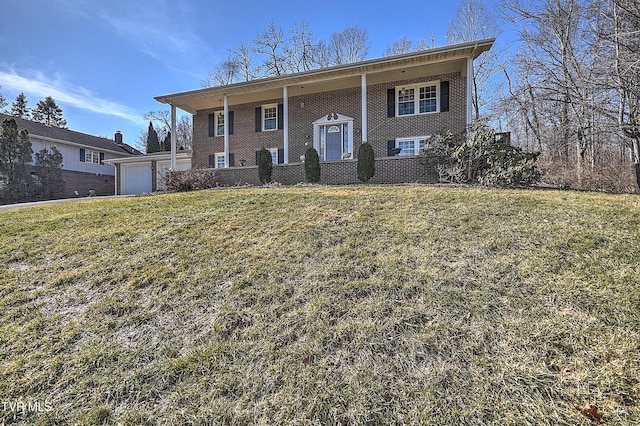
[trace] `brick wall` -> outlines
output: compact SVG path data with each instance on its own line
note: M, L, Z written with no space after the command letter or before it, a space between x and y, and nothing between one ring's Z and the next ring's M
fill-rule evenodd
M62 176L65 186L63 197L66 198L74 197L75 195L74 191L78 191L80 196L88 196L91 190L95 191L96 195L114 195L115 189L115 180L114 176L92 174L65 170L62 170Z
M420 165L417 157L384 157L375 159L375 174L369 183L436 183L438 178L437 173L433 170L427 171ZM346 160L342 161L321 162L321 184L350 184L361 183L357 178L357 160ZM247 184L260 185L257 165L216 170L217 176L220 185L227 186L243 185ZM274 165L272 179L276 182L287 185L293 185L305 181L304 163L292 163L286 164Z
M426 136L443 129L449 129L455 132L464 131L466 124L466 79L458 73L426 76L415 79L367 86L368 138L373 147L376 157L387 157L387 140L403 137ZM356 156L358 145L362 142L361 101L361 89L359 86L332 91L289 97L289 163L297 162L309 146L313 146L313 122L330 113L338 113L354 119L353 145ZM387 89L400 85L433 81L450 81L450 112L387 118ZM255 165L255 152L263 147L268 148L284 148L284 130L255 132L255 108L261 105L284 102L281 98L264 101L230 106L229 110L234 112L234 134L229 136L230 152L234 153L235 165L239 165L240 160L245 160L247 166ZM209 114L223 110L220 104L210 109L198 111L194 118L193 156L192 163L194 168L209 168L209 155L224 152L224 136L209 137ZM239 172L238 176L244 176L244 172Z

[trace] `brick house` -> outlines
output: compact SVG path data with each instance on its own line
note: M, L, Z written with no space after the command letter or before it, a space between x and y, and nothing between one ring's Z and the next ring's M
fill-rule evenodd
M371 182L390 183L430 181L418 165L417 156L428 143L431 135L440 130L463 131L471 122L471 81L473 60L492 47L494 39L478 41L302 72L156 97L157 101L170 105L173 119L178 108L193 114L193 168L219 168L218 176L223 184L258 183L257 153L263 146L271 152L274 165L273 180L288 184L304 181L303 159L306 149L312 145L318 151L321 161L321 183L337 184L357 182L356 160L359 144L369 142L373 147L376 159L376 173Z
M95 136L71 130L48 126L45 124L0 114L0 121L9 118L15 119L19 129L24 129L28 132L34 154L44 149L49 149L55 146L61 153L63 157L62 168L62 177L66 187L62 197L74 197L76 192L83 197L90 194L103 195L114 195L115 177L114 167L104 162L112 159L142 155L141 152L123 142L123 136L120 132L116 132L113 139ZM38 175L38 170L35 166L35 155L33 154L31 163L33 174Z

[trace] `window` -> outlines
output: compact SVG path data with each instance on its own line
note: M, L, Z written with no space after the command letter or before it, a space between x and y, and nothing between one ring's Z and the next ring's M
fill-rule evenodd
M216 112L216 136L224 136L224 112L220 111L221 112Z
M85 150L84 159L85 162L90 163L100 164L100 153L96 151L90 150L86 149L88 150Z
M420 83L409 86L396 87L397 105L397 116L402 116L438 112L439 104L438 100L439 82Z
M271 153L272 159L272 164L278 164L278 149L276 148L270 148L267 150Z
M398 156L412 156L421 154L426 148L432 146L431 139L432 138L424 136L426 137L422 137L406 138L396 139L396 147L401 149Z
M225 157L224 153L216 153L215 156L215 168L224 168L225 166Z
M262 114L263 120L262 127L263 131L276 130L278 126L277 113L278 108L276 103L271 105L264 105L262 108Z

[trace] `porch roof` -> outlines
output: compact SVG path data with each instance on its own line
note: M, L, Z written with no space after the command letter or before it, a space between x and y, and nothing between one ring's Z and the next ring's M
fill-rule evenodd
M361 74L367 74L367 84L377 84L428 75L435 75L450 72L460 72L465 76L467 71L466 61L468 57L477 58L480 54L492 48L495 38L448 46L385 57L297 73L259 79L227 85L200 89L154 97L158 102L169 104L193 114L200 110L213 108L222 104L223 96L228 96L229 105L234 105L251 102L283 98L283 87L288 87L289 97L345 88L361 86Z

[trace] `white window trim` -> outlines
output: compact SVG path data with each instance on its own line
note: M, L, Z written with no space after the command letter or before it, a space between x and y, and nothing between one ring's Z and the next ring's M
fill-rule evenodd
M262 120L261 127L263 132L268 132L278 130L278 104L276 103L274 104L270 104L262 105L261 108L261 122ZM265 110L269 108L274 108L275 110L275 127L272 129L266 129L265 122L266 124L265 111ZM274 118L269 118L272 119Z
M88 149L85 149L85 163L100 164L100 153L97 151L92 150Z
M271 153L272 157L272 164L278 164L278 148L267 148L267 150Z
M354 159L354 154L353 156L354 148L353 136L354 130L354 119L350 117L339 114L329 114L329 116L325 116L313 122L314 129L313 136L313 145L322 159L325 156L321 153L320 128L323 126L331 125L348 124L347 134L348 133L348 152L342 152L343 160ZM323 161L339 161L337 160L320 160ZM343 147L342 151L344 151ZM344 156L348 155L348 157Z
M224 111L215 111L214 114L214 137L223 137L224 135ZM222 133L218 133L218 123L219 117L222 117L223 124Z
M224 162L225 158L225 153L223 152L221 153L215 153L214 162L214 168L224 168L225 166ZM223 166L221 167L219 167L219 158L222 158Z
M395 87L395 113L396 117L406 117L410 116L432 114L440 112L440 81L421 82L409 85L401 85ZM419 96L420 88L427 87L436 86L436 94L435 98L436 102L436 110L428 112L419 113L420 105L420 101ZM400 107L400 91L403 89L407 90L410 89L414 89L414 114L399 114Z
M429 144L428 142L433 136L417 136L415 137L408 137L396 138L395 143L395 147L400 149L399 142L406 141L418 141L418 145L414 145L414 154L407 156L402 156L405 157L416 156L421 154L424 150L428 148ZM424 149L420 150L420 140L425 140L425 144ZM400 153L397 155L400 156Z

